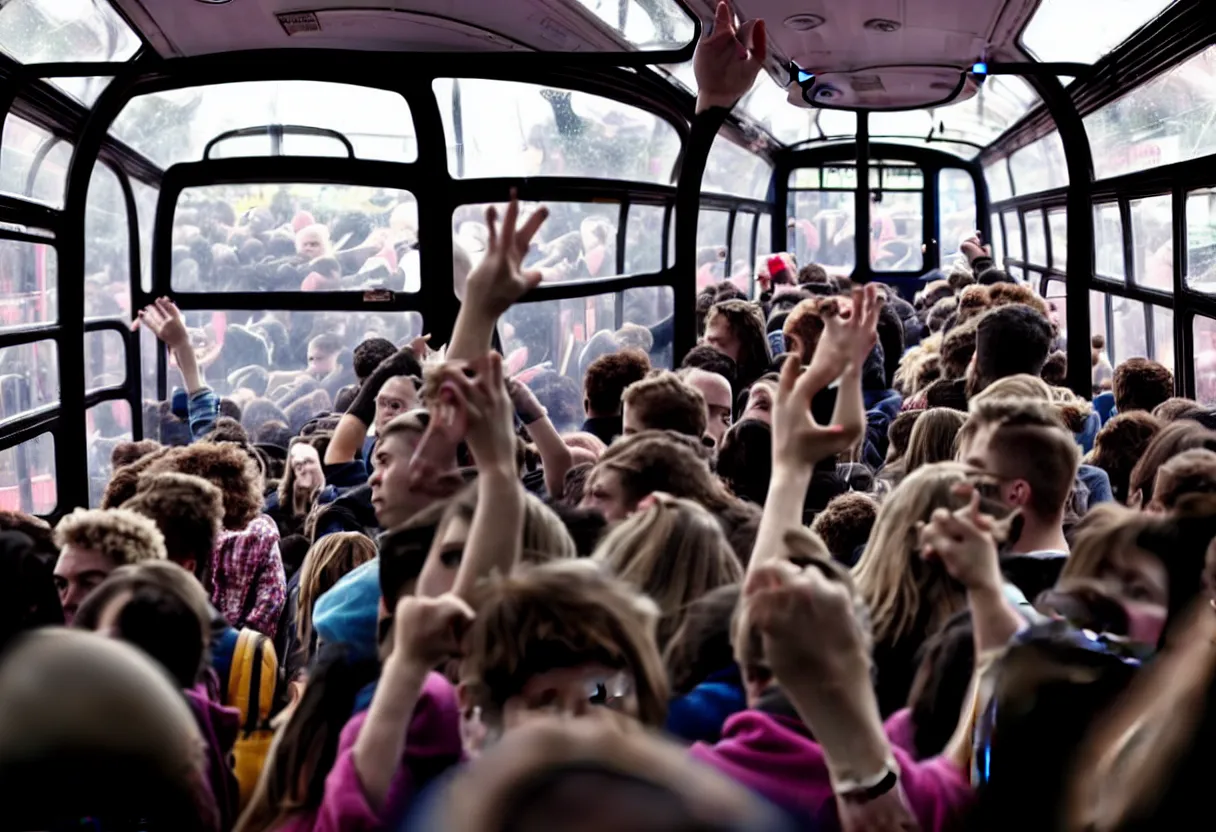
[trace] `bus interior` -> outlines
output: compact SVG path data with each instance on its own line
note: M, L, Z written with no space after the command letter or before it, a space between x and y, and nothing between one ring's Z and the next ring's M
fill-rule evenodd
M733 0L736 18L768 23L766 69L733 109L697 113L693 49L715 17L712 0L328 0L9 0L0 6L0 420L0 508L52 518L100 502L116 442L148 437L171 443L178 378L162 344L131 321L154 298L170 297L184 313L211 386L227 397L248 365L295 374L309 366L308 342L328 332L349 349L371 334L402 344L429 333L431 347L447 343L459 304L455 262L476 263L485 243L484 209L516 189L525 206L548 204L552 216L526 264L543 270L545 281L498 322L498 339L510 367L580 397L584 360L670 319L671 344L651 350L653 365L673 368L697 341L696 294L723 280L756 297L774 251L860 283L880 281L908 299L960 259L960 241L976 232L1010 276L1042 294L1067 345L1069 388L1092 398L1091 335L1103 334L1110 363L1147 356L1173 370L1177 394L1216 406L1216 19L1198 0ZM558 428L577 428L583 414L548 406Z

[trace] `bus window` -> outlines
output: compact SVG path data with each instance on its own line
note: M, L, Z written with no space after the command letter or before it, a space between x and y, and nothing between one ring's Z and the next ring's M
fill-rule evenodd
M1024 216L1028 262L1034 265L1043 266L1048 266L1047 245L1044 218L1042 212L1037 209L1027 210Z
M1206 189L1189 193L1186 204L1187 237L1188 241L1186 279L1187 287L1195 291L1209 294L1216 293L1216 190Z
M1054 131L1041 139L1013 153L1009 160L1015 194L1024 195L1067 186L1068 178L1063 146L1058 133Z
M107 484L112 473L111 456L116 444L132 439L132 425L130 404L124 400L114 400L101 403L86 411L86 429L88 456L89 507L99 507Z
M759 221L757 226L755 248L756 256L758 257L773 251L774 247L772 237L772 218L770 214L762 213L759 217Z
M0 6L0 50L22 63L126 61L135 55L141 44L141 40L108 3L82 2L66 2L62 0L14 0Z
M736 214L731 237L730 258L730 280L748 296L752 296L753 233L756 216L752 213L740 211Z
M1124 297L1112 296L1111 303L1114 330L1111 347L1113 354L1112 359L1118 363L1134 357L1149 357L1149 351L1146 328L1145 305L1141 302Z
M1047 218L1052 250L1051 264L1055 269L1063 271L1067 269L1067 212L1063 209L1052 209L1048 211Z
M31 198L57 208L62 208L66 195L67 169L72 152L72 144L56 139L49 132L9 112L4 122L0 153L0 191L19 197Z
M42 340L29 343L0 348L0 420L20 415L45 406L57 403L59 399L59 376L56 341Z
M125 342L122 335L112 329L86 332L84 337L85 387L87 391L123 385L126 379L125 350Z
M702 191L728 194L764 200L767 197L772 176L772 166L762 157L740 147L720 133L711 147L702 181Z
M1005 257L1004 246L1004 234L1001 223L1001 216L995 213L990 216L991 232L991 238L988 242L990 243L994 261L998 266L1003 265Z
M629 208L626 232L625 261L626 273L633 275L659 272L663 269L662 256L662 231L665 210L662 206L631 204Z
M408 266L408 254L417 242L417 203L412 194L400 190L343 185L295 184L235 184L186 188L180 194L174 215L171 284L175 290L186 292L231 292L354 291L383 288L398 292L417 292Z
M55 445L54 438L49 432L11 448L0 451L0 510L11 511L21 511L36 515L48 515L55 511L58 502L55 472Z
M1172 293L1173 289L1173 244L1172 197L1169 194L1132 201L1130 205L1132 241L1134 257L1134 282L1144 287Z
M50 323L57 320L57 251L52 245L0 239L0 327Z
M871 258L875 272L918 272L923 264L923 193L917 192L874 191L872 195L871 216L872 235L871 244Z
M823 170L823 190L798 190L796 183L808 181L796 170L792 175L789 205L789 248L795 255L800 265L815 263L822 266L831 274L850 275L855 265L856 255L854 232L856 218L854 188L856 184L856 170L852 167L832 167Z
M85 318L118 318L131 319L130 300L130 246L129 227L125 199L117 175L106 165L99 163L93 167L86 203L85 226Z
M984 166L984 176L989 192L990 201L994 203L1009 199L1013 196L1007 160L1002 159L996 162Z
M152 288L152 260L151 256L155 217L160 190L133 179L131 183L135 201L140 241L140 255L141 277L140 284L143 291L150 292Z
M1114 357L1111 353L1111 349L1107 323L1107 306L1109 298L1107 294L1090 290L1089 296L1090 320L1090 329L1091 335L1101 335L1107 339L1107 354L1113 365Z
M1044 298L1050 309L1052 323L1056 325L1061 336L1067 337L1067 295L1064 281L1057 279L1048 279L1044 288Z
M1194 344L1196 397L1199 402L1207 406L1216 406L1216 320L1202 316L1196 315L1193 320L1192 325Z
M944 168L939 172L938 185L941 266L960 260L961 256L958 251L959 242L973 233L979 228L977 213L975 186L970 174L963 170L955 168Z
M1123 231L1119 207L1116 203L1105 203L1094 206L1095 263L1097 276L1124 282L1126 277L1123 247Z
M1173 372L1175 368L1174 335L1174 312L1169 308L1153 305L1151 309L1153 328L1153 335L1154 359L1167 367Z
M644 110L594 95L522 83L480 79L436 79L433 88L442 115L449 153L449 172L457 178L508 176L578 176L669 184L680 149L680 138L672 124Z
M1025 255L1023 249L1020 219L1017 211L1008 211L1003 214L1003 224L1006 242L1006 255L1010 260L1025 262Z
M1042 62L1071 62L1092 63L1120 44L1139 27L1148 22L1171 4L1171 0L1044 0L1022 34L1023 47ZM1093 25L1100 19L1101 25Z
M727 211L702 207L699 213L697 233L697 287L698 291L706 286L727 279L727 243L729 215Z

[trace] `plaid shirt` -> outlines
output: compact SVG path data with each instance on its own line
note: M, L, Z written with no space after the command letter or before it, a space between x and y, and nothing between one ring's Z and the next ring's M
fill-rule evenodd
M275 522L266 515L260 515L241 531L222 531L218 539L207 578L213 604L232 626L237 628L248 627L274 639L281 613L286 601L286 578L279 548L280 536Z

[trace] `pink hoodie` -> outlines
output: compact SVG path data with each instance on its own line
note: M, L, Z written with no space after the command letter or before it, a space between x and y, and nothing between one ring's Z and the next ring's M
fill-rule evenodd
M366 709L352 717L342 730L336 761L327 778L322 803L317 811L293 818L275 832L358 832L383 829L405 814L411 800L424 785L461 760L460 714L455 688L442 676L432 672L427 678L409 726L404 755L391 783L384 812L377 814L369 804L353 760L353 746L368 715Z
M701 742L691 747L692 756L752 790L798 817L820 822L836 816L833 792L823 750L788 719L749 709L731 717L724 724L721 741L711 747ZM941 757L918 763L897 745L893 745L893 753L901 769L901 783L912 811L924 832L948 832L962 828L973 799L973 791L965 774Z

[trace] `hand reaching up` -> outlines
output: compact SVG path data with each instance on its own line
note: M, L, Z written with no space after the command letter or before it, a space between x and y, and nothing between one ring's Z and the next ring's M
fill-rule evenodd
M835 455L853 446L865 430L864 413L861 420L847 424L819 425L811 413L812 399L840 374L830 368L811 366L803 371L798 356L790 356L782 366L772 411L773 465L794 464L809 470L819 461Z
M177 350L191 347L190 336L180 311L170 299L163 297L139 312L137 320L132 326L136 328L142 323L149 329L170 349Z
M1002 583L996 537L1003 537L1008 520L1000 523L980 510L980 494L972 485L965 484L956 487L955 493L969 500L967 505L953 512L945 508L936 509L928 523L918 524L918 543L922 560L937 559L950 575L970 590L983 589L999 589Z
M408 666L427 672L450 658L461 656L461 640L476 615L470 606L459 597L449 594L431 598L409 595L400 599L396 606L393 625L394 629L393 655Z
M494 206L487 207L485 220L488 233L487 246L482 260L471 272L467 280L465 302L490 320L496 320L525 294L541 282L541 274L537 271L523 271L522 261L529 249L533 238L548 216L548 209L540 207L520 225L519 220L520 209L517 194L513 191L500 228L498 221L498 212Z
M820 307L820 314L824 321L824 329L811 362L811 368L827 374L834 380L842 375L849 366L859 373L867 358L877 342L877 323L882 302L876 284L871 283L864 287L853 290L850 304L846 305L828 299Z
M764 20L750 20L736 27L730 5L724 0L720 0L717 6L712 32L698 43L694 57L694 71L698 86L697 112L716 106L730 108L752 88L763 66L767 51L767 38Z
M464 437L480 469L493 467L514 472L516 445L514 426L514 408L504 380L501 355L491 351L463 368L457 365L448 367L439 388L435 417L441 424L466 425Z
M962 254L967 257L969 263L973 262L980 257L991 257L991 248L982 244L979 236L979 232L974 232L961 241L959 249Z

